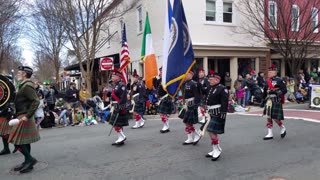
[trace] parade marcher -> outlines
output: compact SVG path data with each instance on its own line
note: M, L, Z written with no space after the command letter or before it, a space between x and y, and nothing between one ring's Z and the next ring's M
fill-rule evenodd
M8 142L14 144L18 149L25 157L25 161L21 164L17 165L13 170L16 171L20 171L20 173L26 173L32 171L33 167L37 162L37 160L31 156L31 144L40 140L40 136L35 123L34 114L37 109L39 105L39 100L33 82L29 79L32 75L33 71L30 67L26 66L18 66L17 79L20 83L17 89L17 94L15 99L16 117L19 121L19 123L13 126L10 134Z
M158 100L159 107L158 107L157 111L160 115L161 119L163 123L163 128L159 131L162 133L166 133L170 131L169 126L169 120L168 118L171 113L172 113L173 103L171 98L163 88L162 83L161 85L162 77L162 67L160 67L159 70L159 77L155 77L153 80L153 85L156 90L157 93L156 93Z
M277 77L277 69L273 63L272 65L268 70L267 87L266 91L267 91L266 103L264 111L264 115L267 115L267 125L268 131L267 135L262 139L267 140L273 139L273 134L272 130L273 124L273 120L277 123L280 128L281 138L284 138L286 134L286 129L282 122L283 119L284 121L284 117L282 105L282 100L281 98L287 93L287 89L286 86L280 77Z
M207 154L206 157L211 157L212 161L216 161L220 156L222 151L219 144L218 134L222 134L224 133L226 117L228 108L228 99L229 95L228 90L227 88L220 84L221 76L217 73L212 72L214 73L209 74L209 77L210 89L207 96L206 101L206 108L207 112L210 116L210 120L207 125L207 129L206 129L211 139L212 149L213 147L212 151Z
M193 125L198 123L198 107L200 103L200 98L201 100L199 89L197 86L197 82L193 80L192 80L194 73L192 70L187 74L186 79L182 87L183 99L184 103L184 107L186 110L185 115L184 113L183 123L185 123L185 131L187 135L187 139L188 140L184 141L183 145L189 145L191 144L196 145L199 141L201 137L201 135L196 131L194 126Z
M127 139L124 133L123 132L123 127L129 125L128 121L127 108L126 110L127 95L127 91L126 84L121 81L122 77L122 74L116 69L114 69L114 71L112 75L112 80L114 84L114 88L112 89L111 98L111 103L113 110L109 124L113 125L114 130L118 133L118 139L111 145L115 145L119 146L123 145L125 140Z
M11 86L11 92L9 93L13 94L12 97L5 97L3 90L5 89L1 88L0 99L0 100L4 100L7 101L5 105L1 108L0 113L0 135L2 139L4 149L0 151L0 155L4 155L9 154L11 153L9 147L8 140L11 129L11 126L9 126L9 121L12 117L14 114L14 105L12 101L14 100L15 93L14 90L14 86L10 81L9 77L2 76L0 77L4 79L0 79L1 83L1 87L2 87L2 84L5 83L9 86ZM6 90L9 91L9 90L10 89ZM2 101L1 104L3 103Z
M208 79L205 75L205 73L203 69L201 68L199 68L198 79L198 88L200 89L201 97L202 97L201 100L201 106L199 108L200 112L198 113L201 113L202 119L198 120L201 122L199 123L205 123L205 108L204 108L206 93L207 93L207 89L210 88L209 80Z
M135 129L143 127L145 123L145 121L142 116L143 116L145 109L146 93L146 89L144 85L138 81L139 75L135 72L133 75L133 82L131 90L131 98L133 99L134 103L134 110L133 114L135 118L135 125L131 128Z

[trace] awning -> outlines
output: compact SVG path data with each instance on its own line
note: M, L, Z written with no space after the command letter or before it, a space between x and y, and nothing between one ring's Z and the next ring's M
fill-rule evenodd
M113 57L114 59L114 63L116 67L120 65L119 62L119 54L117 53L118 54L114 54L100 57L96 58L95 58L94 62L94 66L95 70L97 68L99 68L99 62L100 58L107 57ZM76 70L80 71L80 64L78 63L76 64L75 64L68 66L64 68L65 71L69 71ZM85 69L86 67L86 61L82 62Z

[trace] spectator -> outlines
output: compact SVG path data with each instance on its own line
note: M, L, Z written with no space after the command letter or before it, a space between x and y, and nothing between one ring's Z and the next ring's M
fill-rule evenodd
M79 92L76 88L76 84L73 82L71 82L69 88L66 92L65 101L66 99L67 105L67 109L72 109L72 112L75 112L75 108L78 108L79 104ZM74 124L73 123L72 113L70 111L69 118L70 124Z
M87 99L92 98L92 97L91 93L87 90L87 86L84 84L83 84L81 89L79 93L79 97L82 109L82 110L86 117L86 115L87 111L89 107L88 107L87 103Z
M298 104L303 103L304 103L304 96L301 92L301 89L297 89L299 90L296 92L296 101Z
M295 100L294 92L295 82L293 78L289 78L289 79L286 85L288 90L287 93L288 91L287 96L287 100L291 102L294 102Z
M310 77L312 77L316 83L317 81L318 83L318 73L316 68L313 68L311 73L310 71Z
M62 98L61 98L57 101L56 106L60 113L59 114L58 121L59 125L62 119L63 121L63 125L64 127L68 126L67 116L71 114L71 108L67 108L68 106L68 104L64 102Z
M75 111L73 119L74 121L75 122L71 125L73 126L78 125L82 125L83 119L83 115L80 109L78 107Z
M231 86L231 82L232 80L230 76L229 72L226 72L226 74L224 78L225 85L228 90L230 90Z
M245 90L245 106L248 106L251 100L251 91L254 84L254 80L253 82L251 75L250 74L246 74L246 77L245 77L243 85Z
M44 94L38 82L36 82L38 81L34 82L35 88L37 92L38 98L40 93L43 99L44 98Z
M262 96L262 100L260 106L260 107L264 107L265 103L265 99L267 95L267 92L265 91L266 87L266 81L265 76L263 72L259 72L258 74L257 81L258 85L261 89L262 93L263 92Z
M41 129L40 124L43 121L44 117L44 109L43 111L44 106L44 102L43 93L39 93L36 95L38 95L40 103L37 110L36 109L35 116L35 120L37 128L37 129ZM37 92L39 92L38 90Z
M86 126L93 125L97 124L97 122L92 114L93 114L92 111L92 109L89 109L87 115L84 119L84 122Z
M44 96L48 109L51 111L53 111L55 106L56 99L56 95L58 95L58 92L54 86L51 86L51 82L48 80L46 80L44 84L46 87L44 89L43 94L44 92Z

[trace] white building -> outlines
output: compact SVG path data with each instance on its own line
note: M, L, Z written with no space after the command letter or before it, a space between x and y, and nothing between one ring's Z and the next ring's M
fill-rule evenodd
M264 44L256 41L251 36L237 33L237 28L246 21L239 11L237 4L237 0L182 0L187 18L190 33L193 44L194 51L197 62L196 68L203 67L206 72L211 69L224 75L226 71L231 73L232 84L239 74L243 74L248 73L251 68L257 72L261 71L266 71L267 63L267 59L270 59L270 49ZM114 21L109 28L109 32L112 36L110 40L101 47L95 57L113 56L118 64L119 62L119 55L121 48L121 27L124 22L126 26L127 40L130 52L131 62L129 73L136 69L139 75L143 75L143 65L140 60L140 56L143 32L146 14L148 12L152 31L153 43L159 67L161 66L162 62L163 37L166 6L166 0L139 0L139 3L122 17ZM134 0L126 0L123 2L127 3Z

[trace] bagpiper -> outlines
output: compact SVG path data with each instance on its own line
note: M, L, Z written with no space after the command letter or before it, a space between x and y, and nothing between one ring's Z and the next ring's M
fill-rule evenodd
M134 105L133 114L135 118L135 125L131 128L135 129L144 127L145 121L142 116L144 115L145 108L146 94L146 90L145 86L141 83L139 81L139 75L135 72L134 71L133 77L133 81L131 95L132 100L133 98Z
M14 171L18 171L21 173L25 173L29 172L33 170L33 166L37 163L37 160L31 156L31 144L40 140L39 132L36 127L34 116L35 112L38 107L40 102L35 89L34 84L30 79L33 73L33 71L30 67L26 66L19 66L18 69L17 76L16 76L19 83L17 87L17 92L16 97L14 102L16 110L16 118L19 119L19 123L13 126L10 134L8 142L14 144L17 149L24 155L25 159L23 163L18 165L13 168Z
M122 74L115 68L113 73L112 76L112 80L114 84L114 88L112 89L111 98L112 112L109 124L113 125L114 130L118 133L118 139L113 143L111 144L114 145L119 146L124 145L125 140L127 139L123 131L123 127L129 125L126 105L127 101L127 91L126 84L121 80L122 78Z
M272 130L273 124L273 120L277 123L280 128L281 138L284 138L286 135L286 128L283 124L282 120L284 120L284 116L283 112L282 101L283 96L287 93L287 89L285 84L281 78L277 76L277 69L276 67L273 63L270 68L268 70L268 74L266 90L267 94L265 107L264 110L264 115L267 115L267 125L268 131L267 135L262 139L267 140L273 139L273 134Z
M182 87L183 100L186 111L183 118L183 123L185 123L185 131L187 135L187 140L183 142L183 145L189 145L191 144L196 145L199 141L201 137L201 136L195 129L194 124L198 124L198 107L200 103L200 98L201 100L199 89L196 81L192 80L194 73L191 69L187 75L184 83Z
M15 90L14 85L10 82L11 76L4 76L0 75L0 104L2 105L0 111L0 135L2 139L4 149L0 151L0 155L4 155L9 154L11 153L9 147L8 141L10 132L11 130L11 126L9 126L9 120L13 118L12 117L14 114L14 105L13 101L15 97Z
M206 125L206 129L211 139L212 149L212 150L205 156L210 158L211 156L212 161L216 161L220 157L222 150L219 144L219 141L218 134L223 134L225 129L225 124L228 106L228 100L229 94L227 88L220 84L221 77L218 73L214 73L212 70L211 73L208 75L209 79L210 88L208 92L208 94L206 98L206 110L207 112L210 116L210 121L208 121Z
M153 80L153 85L156 90L156 94L158 99L158 103L159 105L157 111L159 114L163 123L163 127L160 131L161 133L165 133L170 132L169 125L169 120L168 118L169 116L172 112L173 107L173 103L171 98L164 89L161 83L162 81L162 77L161 79L162 73L162 67L160 67L159 70L159 77L155 77Z

